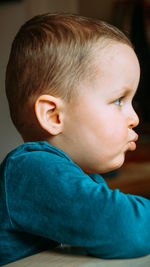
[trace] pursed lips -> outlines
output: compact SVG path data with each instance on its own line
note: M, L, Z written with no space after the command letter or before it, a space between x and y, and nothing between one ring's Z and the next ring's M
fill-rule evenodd
M129 143L129 150L132 151L136 149L136 142L138 139L138 135L137 134L133 137L134 138L130 140Z
M137 134L133 137L134 138L130 140L129 143L132 142L136 142L138 139L138 134Z

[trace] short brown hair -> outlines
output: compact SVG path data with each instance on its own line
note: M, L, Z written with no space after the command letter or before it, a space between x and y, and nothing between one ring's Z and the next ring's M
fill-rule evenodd
M28 111L33 107L35 99L41 94L47 93L69 100L80 82L86 76L89 56L93 46L100 40L112 40L126 44L132 47L131 42L123 33L113 26L105 22L96 19L83 17L78 15L68 14L43 14L34 17L25 23L20 29L13 42L6 72L6 94L8 99L11 117L13 122L20 133L26 132L25 127L32 127L30 120L28 116ZM30 108L27 104L30 103Z

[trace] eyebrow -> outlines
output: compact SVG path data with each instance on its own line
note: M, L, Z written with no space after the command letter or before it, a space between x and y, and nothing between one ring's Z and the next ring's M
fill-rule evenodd
M133 90L128 87L123 87L122 89L114 90L113 93L116 94L121 94L119 95L131 93ZM135 92L136 92L136 91L135 90Z

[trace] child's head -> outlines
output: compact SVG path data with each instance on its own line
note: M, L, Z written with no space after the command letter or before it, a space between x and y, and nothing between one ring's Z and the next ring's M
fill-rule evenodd
M33 18L22 26L13 43L6 74L6 91L10 108L11 117L18 131L23 135L31 130L34 126L32 121L30 121L29 116L31 114L30 105L32 110L36 98L43 94L50 94L64 99L68 101L76 94L80 83L94 74L92 61L96 54L94 50L98 42L101 49L112 40L131 45L128 39L117 29L103 22L96 20L73 15L45 14Z
M122 67L122 72L120 72L121 65L120 57L126 54L121 60L125 60L125 57L130 57L125 66L130 65L130 61L134 61L130 68L133 73L134 79L137 74L137 79L134 83L132 93L130 99L134 95L138 83L139 69L138 61L133 50L132 45L126 36L116 28L104 22L94 19L86 18L76 15L50 14L46 14L35 17L23 25L14 40L7 68L6 77L6 92L8 99L12 119L16 127L26 141L47 140L58 147L64 150L79 166L88 171L95 171L95 167L90 166L88 170L87 165L76 159L81 157L72 151L79 150L80 140L80 135L84 138L84 130L82 133L82 121L84 123L84 117L77 112L81 109L82 102L90 108L90 97L101 97L97 93L97 83L104 84L104 92L106 93L106 86L109 96L112 87L119 91L117 84L110 85L111 79L113 83L120 83L120 76L126 76L128 71ZM89 145L86 139L84 146L79 153L83 159L84 152L91 162L89 151L84 148ZM87 126L87 132L89 129L89 143L93 141L94 136L90 135L90 130ZM114 168L105 166L99 171L107 171ZM98 120L97 125L93 125L93 130L103 126L98 125ZM119 123L116 128L116 135L119 130ZM115 101L115 97L108 101ZM90 123L93 118L88 118ZM106 79L109 85L105 85ZM133 140L133 132L130 136ZM114 81L111 76L115 75ZM103 105L100 100L99 106ZM121 93L119 97L124 97ZM92 103L95 107L97 103ZM129 128L135 127L135 124ZM105 130L101 127L101 131ZM81 122L81 125L76 124ZM131 77L124 77L130 79ZM81 117L83 121L78 118ZM119 166L116 164L115 168Z

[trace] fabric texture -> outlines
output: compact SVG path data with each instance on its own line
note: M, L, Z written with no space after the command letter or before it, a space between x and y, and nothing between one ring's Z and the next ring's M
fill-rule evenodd
M36 142L34 143L26 143L9 153L0 166L0 265L3 265L47 249L53 248L61 243L85 248L89 254L103 258L127 258L143 256L150 253L150 200L141 197L132 195L126 195L117 190L110 190L102 177L98 174L87 175L62 151L50 145L46 142Z

